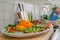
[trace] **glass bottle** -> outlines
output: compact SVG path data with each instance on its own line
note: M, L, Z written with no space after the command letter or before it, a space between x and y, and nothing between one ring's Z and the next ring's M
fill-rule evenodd
M32 12L30 13L28 13L28 21L32 21Z

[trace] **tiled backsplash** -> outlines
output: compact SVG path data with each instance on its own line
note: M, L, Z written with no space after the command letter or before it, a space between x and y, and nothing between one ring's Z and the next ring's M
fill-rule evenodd
M17 4L19 1L16 1L16 0L9 0L9 1L8 0L0 0L0 32L5 26L9 24L13 24L16 20L15 19L16 19L16 14L18 11L17 8L18 7ZM39 13L39 7L35 5L27 4L27 3L23 3L24 4L24 9L25 9L25 11L29 11L30 12L32 11L33 14L33 17L35 20L36 18L38 19L37 17L38 17L38 15L36 15L37 13ZM22 3L22 2L19 2ZM35 13L36 13L36 14Z
M15 20L15 16L16 18L15 14L16 16L16 10L17 6L16 5L18 4L10 2L6 0L0 0L0 32L4 27L5 26L9 24L13 24ZM12 0L12 1L13 1L14 0Z

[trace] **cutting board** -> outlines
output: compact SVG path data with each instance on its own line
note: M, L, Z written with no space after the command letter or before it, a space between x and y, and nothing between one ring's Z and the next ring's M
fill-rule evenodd
M50 31L39 35L31 37L25 38L17 38L9 37L0 33L0 40L48 40L51 36L53 34L53 30L50 30Z

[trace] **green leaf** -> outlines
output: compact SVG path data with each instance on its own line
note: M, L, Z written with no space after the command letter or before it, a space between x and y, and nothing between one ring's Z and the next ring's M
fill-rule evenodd
M30 31L28 32L32 32L33 28L34 27L30 27L28 30Z
M57 9L59 7L55 6L52 8L53 11Z
M56 25L52 28L58 28L58 26Z
M33 28L33 32L36 32L36 28L34 26Z
M8 27L7 25L4 29L7 31L8 31Z
M16 25L14 24L10 24L7 26L12 27L16 27Z
M40 28L36 28L36 32L40 31Z
M24 32L29 32L29 30L27 29L25 29Z

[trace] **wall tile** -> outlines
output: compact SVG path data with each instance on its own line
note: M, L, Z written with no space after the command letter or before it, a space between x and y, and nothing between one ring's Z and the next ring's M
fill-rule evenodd
M3 21L0 21L0 31L4 28L4 24Z
M9 11L12 11L13 7L13 4L11 3L9 3Z
M24 7L25 11L30 11L30 13L33 8L33 5L29 4L26 4L25 2Z
M0 10L3 10L3 4L4 3L0 2Z
M4 26L7 26L9 24L9 20L4 20Z
M14 3L18 1L19 0L0 0L1 1L5 2Z
M15 19L10 19L9 22L9 24L14 24L15 23Z
M18 11L18 4L14 4L13 2L12 7L13 5L12 10L12 11L16 11L14 12Z
M4 0L5 2L9 2L13 3L19 1L17 0Z
M10 12L9 14L9 18L12 19L13 19L17 16L14 15L17 15L13 12Z
M17 4L15 2L18 0L0 0L0 31L6 26L9 24L13 24L15 21L15 15L17 8Z
M35 14L34 12L36 20L37 20L41 19L39 17L39 7L37 6L35 6Z
M9 12L5 11L4 12L4 17L5 21L7 19L9 19Z
M5 3L4 1L3 6L3 10L8 11L9 11L10 7L10 4L9 3Z
M4 16L3 11L0 11L0 20L3 20L4 18Z
M1 3L3 0L0 0Z

